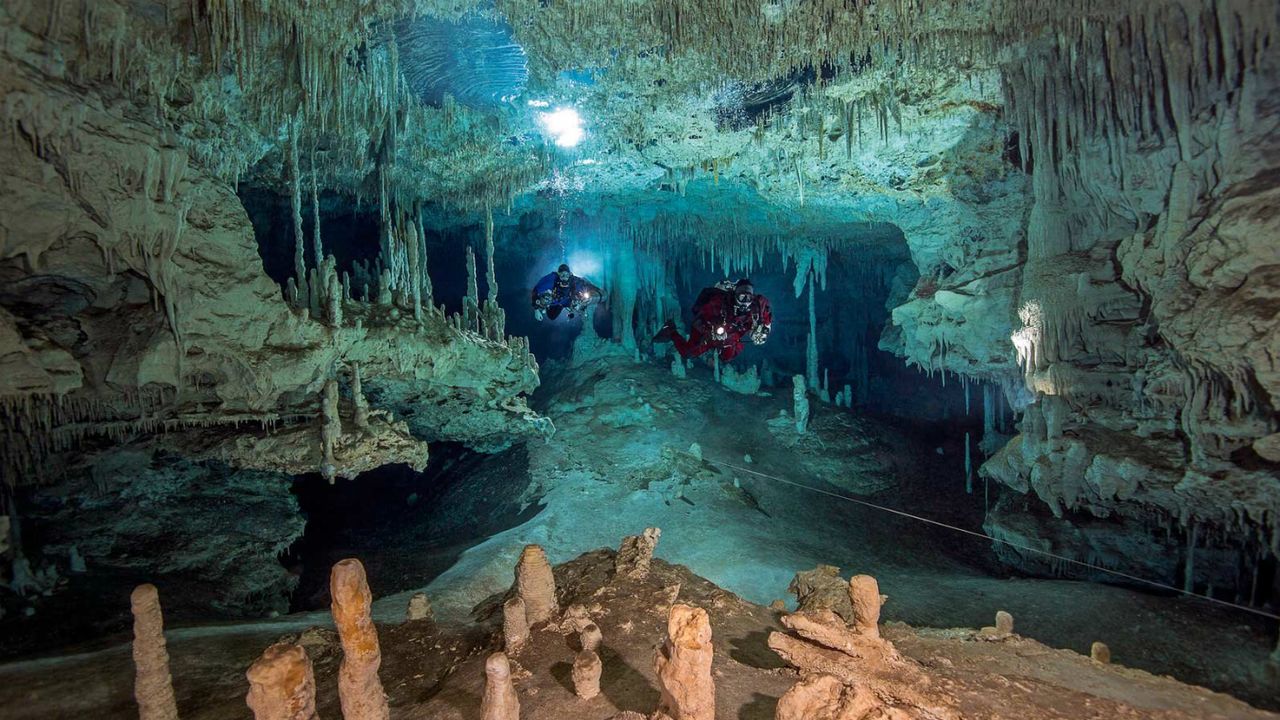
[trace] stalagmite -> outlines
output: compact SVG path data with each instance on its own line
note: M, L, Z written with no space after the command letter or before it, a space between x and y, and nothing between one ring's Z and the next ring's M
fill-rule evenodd
M996 613L994 626L989 626L981 628L979 632L979 636L984 639L990 639L999 640L1007 638L1012 635L1014 622L1012 615L1005 611L1001 610Z
M463 300L463 308L462 313L464 330L475 332L480 332L479 323L480 319L479 308L476 260L473 249L468 245L466 249L466 272L467 288L466 295Z
M800 680L778 700L774 720L843 720L856 718L875 717L869 712L881 706L867 687L854 688L846 685L834 676L820 673L810 673L802 676Z
M316 710L316 689L312 664L305 650L301 645L290 643L277 643L267 648L246 673L250 686L245 702L253 712L255 720L315 720L318 716Z
M369 408L368 401L364 394L360 368L358 363L353 362L351 366L351 389L354 409L353 420L358 429L367 430L369 426Z
M819 363L816 328L815 289L816 280L810 277L808 291L808 308L809 330L806 345L806 377L809 387L816 393L822 393L819 376Z
M163 618L157 590L154 585L145 584L136 587L131 596L131 608L134 620L134 636L132 650L136 673L134 691L134 696L138 706L140 720L177 720L178 714L169 667L169 658L163 631Z
M519 701L511 675L510 662L506 654L499 652L489 656L485 662L486 683L481 708L481 720L518 720L520 713Z
M416 592L411 597L406 610L406 620L410 621L429 620L433 619L433 610L427 595L423 592Z
M592 623L585 626L580 634L580 639L582 648L576 655L572 670L572 677L576 695L583 699L592 699L600 693L600 680L602 672L602 663L597 651L602 639L599 627Z
M345 559L334 565L331 572L331 610L343 649L343 657L338 676L339 694L344 720L389 720L389 708L378 674L381 661L381 655L378 637L370 614L372 599L363 565L356 559Z
M711 672L714 652L711 628L706 610L681 604L671 606L668 622L668 638L655 654L655 668L661 693L658 711L669 716L674 720L715 720L715 688Z
M853 611L853 624L862 634L872 637L879 637L878 624L882 600L875 577L866 575L857 575L851 578L849 585L849 594Z
M648 574L653 554L662 531L658 528L647 528L642 534L624 537L615 562L615 575L636 579L644 579Z
M683 359L679 354L673 352L673 356L671 366L671 370L673 375L678 378L686 378L686 370Z
M1108 646L1104 642L1096 641L1091 644L1090 659L1100 664L1109 664L1111 661L1111 652Z
M807 429L810 410L806 390L805 376L793 375L793 409L796 433L804 433Z
M321 475L331 483L335 480L337 471L334 453L336 444L341 436L342 431L338 405L339 396L337 380L330 378L324 385L322 404L323 423L321 430L322 452L322 464L320 470Z
M527 545L523 551L516 569L516 581L518 593L525 606L527 622L530 628L540 623L550 621L558 611L555 581L551 566L543 549L537 545Z
M529 639L530 634L525 603L517 593L503 603L503 626L504 648L509 655L517 653Z

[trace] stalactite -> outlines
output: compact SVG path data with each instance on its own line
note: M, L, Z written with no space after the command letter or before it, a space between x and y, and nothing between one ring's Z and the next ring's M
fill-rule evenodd
M354 409L353 420L357 428L367 430L369 426L369 408L368 401L364 394L360 367L358 363L352 361L351 368L351 389Z
M323 391L322 404L322 422L321 433L322 455L322 464L319 470L322 476L331 483L335 481L337 469L334 454L336 444L341 436L342 432L338 403L339 398L337 381L331 378L325 382Z
M316 165L315 148L313 143L310 154L312 211L313 228L312 239L312 252L314 261L319 264L324 255L321 237L320 206L317 176L319 171Z
M297 288L300 296L304 298L310 298L304 252L305 239L302 218L302 204L301 175L299 167L298 148L301 121L296 117L291 124L288 153L288 164L291 183L291 200L295 242L294 267Z

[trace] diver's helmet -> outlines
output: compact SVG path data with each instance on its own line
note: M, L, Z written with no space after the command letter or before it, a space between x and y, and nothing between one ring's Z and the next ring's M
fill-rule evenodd
M735 309L739 312L744 312L749 309L755 298L754 287L748 279L743 279L738 281L734 288L734 293Z

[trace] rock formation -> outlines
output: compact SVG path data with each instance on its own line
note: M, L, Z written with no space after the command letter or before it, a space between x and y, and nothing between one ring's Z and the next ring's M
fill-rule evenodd
M551 621L558 611L555 581L551 567L544 550L539 545L528 545L523 550L516 569L516 581L517 591L525 607L527 622L530 628L540 623Z
M302 645L286 643L277 643L267 648L246 673L250 686L246 701L256 720L317 720L315 693L316 689L311 661Z
M481 720L518 720L520 715L520 706L518 697L512 680L510 662L504 653L499 652L489 656L485 664L485 685L481 708Z
M141 720L177 720L178 714L170 672L169 657L163 632L163 618L157 590L153 585L145 584L137 587L131 595L131 608L134 619L134 636L132 649L136 675L134 694Z
M788 693L778 706L797 717L860 718L875 709L888 716L925 717L959 720L959 715L951 706L951 701L945 694L932 690L922 668L899 655L892 645L859 625L848 626L830 609L810 613L798 613L783 617L783 623L793 634L774 632L768 638L769 647L802 673L800 687Z
M851 602L852 585L841 578L837 567L826 565L819 565L815 569L796 573L787 590L795 595L799 612L812 612L820 610L831 610L848 621L853 621L854 612Z
M670 610L667 627L667 639L655 654L655 668L661 693L658 711L667 715L673 720L715 720L715 687L712 675L713 652L711 623L705 610L682 604L674 604Z
M874 577L866 575L855 575L849 582L848 591L851 603L852 612L851 623L860 632L869 637L879 637L879 631L878 626L882 601L877 582Z
M1109 648L1106 644L1099 641L1094 641L1091 646L1090 655L1092 661L1102 664L1109 664L1111 661L1111 652Z
M623 540L616 559L615 572L617 576L635 579L642 579L647 576L652 558L661 533L660 528L648 528L640 535L626 536Z
M1011 614L1002 610L996 613L994 627L984 627L979 630L979 637L985 639L998 640L1007 638L1011 636L1013 632L1014 620Z
M330 577L331 610L342 643L343 655L338 681L340 700L345 720L389 720L389 711L387 701L378 673L381 662L381 654L377 633L370 614L372 598L363 566L357 559L347 559L334 564Z
M530 633L526 605L518 594L507 599L503 604L503 635L505 652L509 655L515 655L528 640Z
M848 686L832 675L816 673L805 675L779 699L774 720L852 720L867 717L871 711L883 708L882 704L873 696L868 688Z
M412 595L408 604L406 611L406 621L412 621L429 620L433 619L433 613L430 601L424 592L417 592Z
M600 693L600 680L603 668L601 659L598 653L598 649L602 640L600 629L594 624L588 624L580 634L581 649L575 657L572 670L572 678L576 695L583 699L591 699Z

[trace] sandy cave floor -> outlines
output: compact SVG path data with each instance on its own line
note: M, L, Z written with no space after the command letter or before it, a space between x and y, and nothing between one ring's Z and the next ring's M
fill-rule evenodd
M478 671L491 628L473 625L476 605L509 589L517 556L527 542L544 545L553 563L563 563L652 525L664 529L657 557L683 566L758 607L782 598L794 573L825 563L876 576L889 599L883 618L920 627L977 627L990 623L997 608L1013 613L1019 635L1074 652L1060 652L1020 639L1012 656L997 661L967 644L944 651L956 668L1007 667L1009 688L1021 688L1025 676L1072 674L1094 640L1107 641L1117 662L1231 693L1259 705L1280 707L1280 680L1266 658L1273 641L1266 623L1202 603L1166 598L1096 583L996 578L982 560L983 543L714 464L719 460L843 493L870 493L902 480L900 490L873 495L876 501L962 524L975 516L948 509L965 497L958 464L883 423L826 408L816 411L814 439L799 439L764 422L791 404L789 398L739 396L709 382L700 368L681 381L660 366L634 363L629 356L603 354L574 367L546 367L539 400L558 427L556 438L485 462L435 506L422 508L420 524L367 534L344 549L366 560L378 599L375 608L387 650L383 679L404 717L476 717ZM243 671L262 648L281 635L328 623L326 613L309 613L258 623L188 628L170 634L185 717L245 717ZM19 718L50 717L91 708L102 717L132 717L127 646L84 655L0 666L0 704ZM651 668L652 637L639 638L625 669L606 666L606 699L613 683L616 708L637 709L657 690L637 683ZM761 698L742 697L727 718L772 718L772 703L794 680L765 673L745 684L760 689ZM755 606L750 624L723 637L758 636L745 666L775 672L781 662L762 644L774 615ZM424 584L441 622L426 635L401 622L408 595ZM895 642L923 653L957 633L903 629ZM1147 707L1181 697L1159 684L1142 686ZM474 524L486 527L487 536L461 543L449 529ZM544 698L560 697L565 680L548 665L553 680ZM485 512L505 515L505 523L485 523ZM696 441L706 461L687 454ZM325 655L316 660L324 689ZM319 649L324 631L307 634ZM458 669L442 686L433 680ZM1117 679L1122 694L1134 689ZM436 705L416 707L436 696Z

